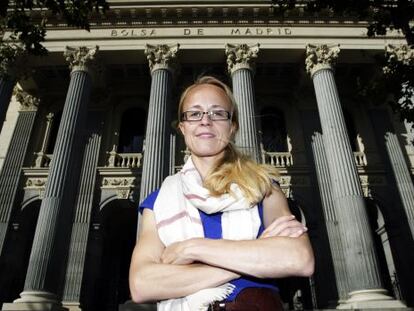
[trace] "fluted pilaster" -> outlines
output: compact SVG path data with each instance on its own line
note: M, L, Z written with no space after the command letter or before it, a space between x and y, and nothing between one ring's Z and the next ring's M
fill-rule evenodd
M2 128L6 115L9 105L13 91L14 86L16 82L14 78L8 77L3 77L1 78L0 79L0 133Z
M319 46L307 45L306 67L313 80L321 123L326 154L330 175L335 212L338 218L338 226L341 238L342 247L346 253L344 260L350 293L350 298L344 308L354 307L368 304L372 305L372 301L388 301L392 299L385 295L386 291L382 289L382 284L379 267L369 223L362 191L354 158L352 152L334 78L332 66L335 62L339 52L339 46L329 47L325 45Z
M395 178L397 186L407 217L408 222L410 227L412 237L414 238L414 187L410 172L405 160L403 153L396 134L388 132L385 136L385 142L387 151L391 164Z
M9 105L13 91L13 89L18 79L22 76L26 76L28 73L27 59L27 55L23 49L19 46L15 44L5 45L2 47L3 51L9 56L6 58L0 59L0 133L2 128Z
M160 187L163 180L169 174L170 164L169 160L170 150L170 110L172 75L175 57L179 47L178 45L171 46L163 45L154 46L148 45L145 51L150 66L152 77L146 134L140 194L140 201L144 200L147 195L156 189Z
M339 302L346 301L349 290L347 279L346 270L344 263L345 253L342 247L341 237L338 225L338 219L336 215L333 201L329 168L327 163L322 134L318 133L313 134L312 148L313 154L322 203L325 222L327 228L329 241L333 262L339 298Z
M59 304L56 294L61 282L60 275L64 268L65 260L68 249L67 242L72 223L73 208L73 199L76 193L77 178L79 173L80 157L83 149L82 134L85 122L87 109L92 85L89 71L93 62L96 49L89 49L85 48L73 49L68 48L65 53L66 58L71 62L71 78L54 149L44 196L40 209L24 287L24 291L17 303L33 303L38 302L41 296L44 301L54 304Z
M258 162L260 162L260 152L257 127L256 122L256 108L253 76L254 62L257 57L259 49L259 45L249 46L245 44L237 45L233 45L227 44L225 52L227 57L228 70L231 75L234 95L239 111L239 130L236 136L236 144L240 151L250 156Z
M62 300L65 305L79 305L86 253L92 208L94 195L96 176L96 170L98 162L99 151L101 139L99 124L96 124L96 128L90 132L86 145L82 165L78 194L76 200L76 209L70 242L68 260L68 264L66 272L64 292Z
M11 140L8 151L5 158L3 168L0 174L0 255L1 255L5 239L6 232L9 225L10 217L17 190L21 174L21 170L26 152L30 136L36 115L39 99L22 91L18 91L16 94L16 98L21 104L19 113L14 131Z

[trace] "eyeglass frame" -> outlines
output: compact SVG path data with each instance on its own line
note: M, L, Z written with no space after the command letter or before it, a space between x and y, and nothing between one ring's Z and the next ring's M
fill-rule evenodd
M181 120L179 121L196 122L201 121L203 118L205 114L206 114L210 121L224 121L231 120L232 116L232 113L226 110L220 109L222 110L219 110L215 109L217 110L201 111L195 110L191 110L185 111L181 113ZM224 112L227 114L227 118L225 119L212 119L211 115L212 116L214 112ZM201 113L201 115L199 119L190 120L186 117L186 113L190 113L188 112Z

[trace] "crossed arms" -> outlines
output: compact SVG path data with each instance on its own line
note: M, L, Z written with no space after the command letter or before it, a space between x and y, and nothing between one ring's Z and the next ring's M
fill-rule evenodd
M280 189L275 187L272 192L263 200L264 220L265 230L258 239L238 241L219 239L195 238L173 244L167 247L160 240L157 232L154 214L151 210L144 209L140 222L139 238L132 254L129 279L132 300L139 303L183 297L205 288L216 287L244 275L248 275L260 278L277 278L291 276L311 276L314 269L314 258L308 237L306 233L307 229L292 216L289 210L286 199Z

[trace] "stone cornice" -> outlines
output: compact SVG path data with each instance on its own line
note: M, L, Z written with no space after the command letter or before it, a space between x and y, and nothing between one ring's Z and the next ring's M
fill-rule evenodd
M220 25L230 23L248 25L253 25L273 23L281 25L286 25L327 24L331 25L340 24L343 26L354 26L356 25L365 27L367 25L355 19L347 17L331 17L324 15L318 16L314 14L308 16L300 7L292 12L285 12L282 18L270 5L270 1L250 1L246 2L236 1L194 1L190 2L186 1L177 2L173 1L110 1L110 8L105 15L101 14L96 14L90 18L91 28L99 28L112 27L118 25L125 27L126 26L146 25L150 26L163 25L188 25L193 24L202 25ZM40 19L48 17L48 28L67 28L62 19L58 19L49 12L41 11L34 11L33 16Z

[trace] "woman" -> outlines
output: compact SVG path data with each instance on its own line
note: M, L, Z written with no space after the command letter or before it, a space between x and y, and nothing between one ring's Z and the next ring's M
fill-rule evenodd
M260 165L239 154L231 142L238 129L238 114L233 96L229 88L219 80L205 76L183 92L179 105L179 128L192 155L178 174L167 177L159 191L151 194L141 205L142 215L139 228L139 237L132 256L130 271L130 287L132 299L137 302L159 301L157 310L282 310L277 288L267 279L291 276L309 276L313 273L314 263L313 253L306 232L306 228L291 215L283 193L274 181L277 177L277 171L269 166Z

